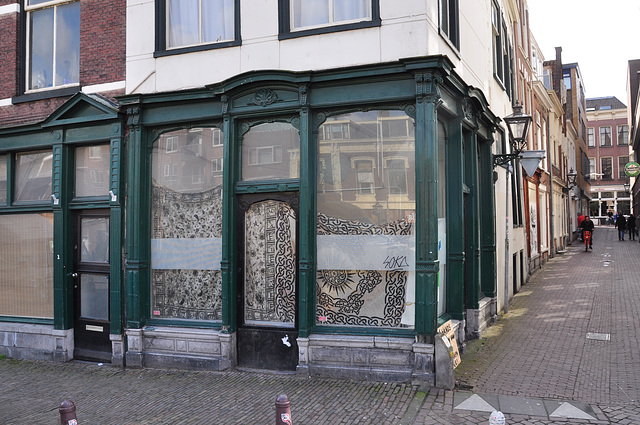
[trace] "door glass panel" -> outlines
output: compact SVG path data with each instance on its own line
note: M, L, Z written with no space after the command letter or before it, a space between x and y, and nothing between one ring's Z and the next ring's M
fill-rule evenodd
M81 254L80 258L82 262L105 263L109 262L109 218L83 218L81 221Z
M292 124L275 122L257 125L251 128L244 136L242 140L242 181L261 180L286 179L299 178L300 154L300 140L298 131Z
M245 218L245 279L244 318L246 324L289 326L293 327L295 318L296 250L296 220L295 213L287 203L271 200L253 204L247 211Z
M108 320L109 294L109 283L108 276L101 274L86 274L81 274L81 316L85 318L103 320Z
M76 189L75 196L79 197L88 196L106 196L109 190L110 174L110 147L107 143L103 145L80 147L76 149Z

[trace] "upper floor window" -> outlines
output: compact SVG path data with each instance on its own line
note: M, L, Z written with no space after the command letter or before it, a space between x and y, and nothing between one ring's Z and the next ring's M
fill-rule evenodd
M324 33L348 29L380 25L379 0L279 0L280 20L280 31L281 39L301 35Z
M587 135L588 147L595 147L595 139L594 128L587 128Z
M617 141L618 145L628 145L629 143L629 130L628 125L621 125L617 126Z
M610 146L612 145L611 134L611 127L609 126L602 126L604 127L600 127L600 146Z
M601 157L601 166L602 180L612 180L613 176L613 174L612 157Z
M460 48L459 39L459 25L458 21L459 17L458 0L440 0L440 33L449 39L454 46L458 49Z
M27 78L26 89L31 90L47 89L79 84L80 28L80 1L71 2L59 0L26 0L25 9L27 16L27 48L26 61Z
M503 86L508 95L511 97L512 89L511 81L513 77L512 54L511 44L508 38L507 29L507 24L496 1L492 1L492 40L494 76Z
M628 155L626 156L619 156L618 159L618 179L623 180L628 179L628 176L626 175L625 168L626 165L629 161L629 157Z
M566 69L564 70L563 71L563 78L566 89L568 90L572 89L571 78L571 71L570 69Z
M239 0L160 0L156 3L159 23L157 42L157 52L168 51L167 53L181 53L185 51L200 50L216 47L224 47L235 44L239 38Z

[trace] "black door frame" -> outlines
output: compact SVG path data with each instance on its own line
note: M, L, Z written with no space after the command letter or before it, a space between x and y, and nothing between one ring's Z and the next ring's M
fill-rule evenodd
M107 219L107 230L110 234L110 211L106 209L97 209L95 210L80 210L74 212L73 221L73 236L74 258L72 275L73 279L74 335L74 359L105 362L111 362L112 352L110 337L110 292L111 278L110 274L111 252L109 252L109 261L105 263L90 262L82 261L81 221L86 218L98 218ZM81 289L82 274L95 274L104 275L107 280L107 320L81 317ZM109 250L109 240L103 241L106 245Z
M297 344L299 312L299 220L299 192L269 192L237 195L237 241L236 250L238 262L237 278L236 282L237 288L237 349L238 366L254 369L275 370L295 370L298 363L298 348ZM245 215L251 205L267 200L271 200L285 203L293 209L296 218L295 233L295 315L293 327L266 325L246 324L244 307L245 293Z

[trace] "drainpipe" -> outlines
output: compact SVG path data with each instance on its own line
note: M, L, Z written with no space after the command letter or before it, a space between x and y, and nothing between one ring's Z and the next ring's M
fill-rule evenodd
M551 152L550 133L550 114L548 111L547 116L546 134L547 140L547 152L549 153L548 157L549 163L550 189L549 193L550 193L549 209L550 221L551 247L551 258L554 258L556 253L555 246L555 239L554 210L553 206L554 204L553 199L554 201L553 186L554 188L553 179L553 163L552 159L553 153Z
M504 304L504 313L507 314L509 310L508 311L509 297L509 256L510 258L509 242L509 178L512 168L511 166L513 161L511 161L507 164L506 181L506 208L505 212L506 216L505 245L505 282L504 289L505 287Z

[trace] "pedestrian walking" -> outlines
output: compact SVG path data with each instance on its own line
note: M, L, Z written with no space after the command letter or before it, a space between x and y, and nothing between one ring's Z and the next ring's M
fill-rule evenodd
M627 226L629 233L629 239L635 241L636 231L636 226L635 217L632 213L627 221Z
M615 225L618 231L619 241L624 241L624 237L627 229L627 224L626 220L624 216L621 212L618 212L617 215Z

